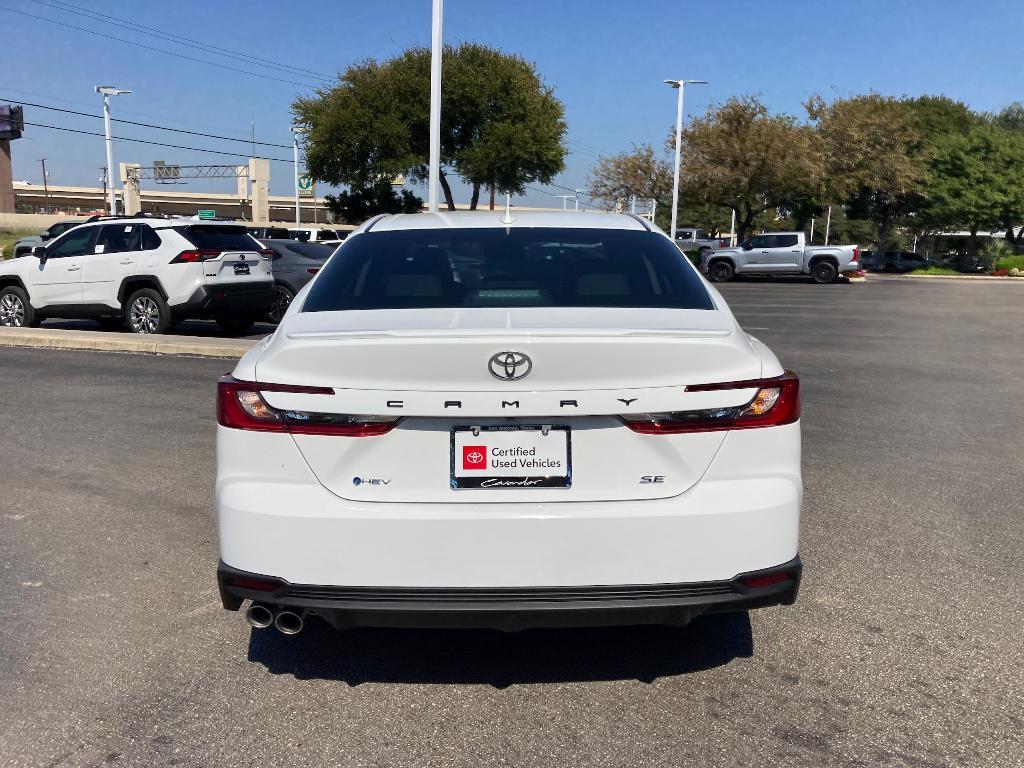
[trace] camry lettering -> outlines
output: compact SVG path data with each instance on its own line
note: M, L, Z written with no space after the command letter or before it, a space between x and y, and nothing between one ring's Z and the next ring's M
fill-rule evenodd
M516 408L520 407L520 403L517 399L517 401L502 401L501 408L511 407L515 407Z
M388 400L386 404L388 408L404 408L404 401L400 400Z
M637 398L618 398L618 401L628 406L629 405L637 400Z

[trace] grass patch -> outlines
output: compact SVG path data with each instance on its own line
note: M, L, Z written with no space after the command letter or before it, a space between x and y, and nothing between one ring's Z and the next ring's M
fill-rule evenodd
M930 267L915 269L910 272L911 275L949 275L954 276L962 274L954 269L948 267L930 266Z
M39 233L35 230L25 229L6 229L0 228L0 248L3 252L5 258L11 258L13 255L13 246L16 241L22 237Z
M995 261L993 265L993 270L1006 270L1015 269L1024 270L1024 254L1020 255L1006 256L1000 258Z

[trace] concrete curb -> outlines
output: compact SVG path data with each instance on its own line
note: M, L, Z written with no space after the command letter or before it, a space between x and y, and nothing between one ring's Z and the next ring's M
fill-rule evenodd
M963 280L993 282L1014 282L1024 284L1024 278L1016 277L1001 277L982 275L917 275L908 274L904 275L889 275L893 277L913 279L938 280Z
M65 330L38 328L12 328L0 327L0 347L47 348L51 349L106 351L148 354L237 359L258 342L253 340L208 338L202 337L163 335L146 335L114 332Z

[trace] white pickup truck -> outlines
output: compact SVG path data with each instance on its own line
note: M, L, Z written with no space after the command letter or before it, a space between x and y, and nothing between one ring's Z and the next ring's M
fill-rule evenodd
M734 248L717 249L702 254L701 269L711 281L720 282L731 280L736 274L747 274L810 275L816 283L832 283L840 274L859 271L859 248L855 245L823 246L806 246L804 232L777 232L756 235Z

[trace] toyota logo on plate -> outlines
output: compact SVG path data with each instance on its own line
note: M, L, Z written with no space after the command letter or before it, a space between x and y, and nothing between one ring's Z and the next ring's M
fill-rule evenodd
M528 375L532 369L532 361L530 357L523 353L511 351L504 351L492 355L488 363L488 369L493 377L506 381L513 381L521 379Z

